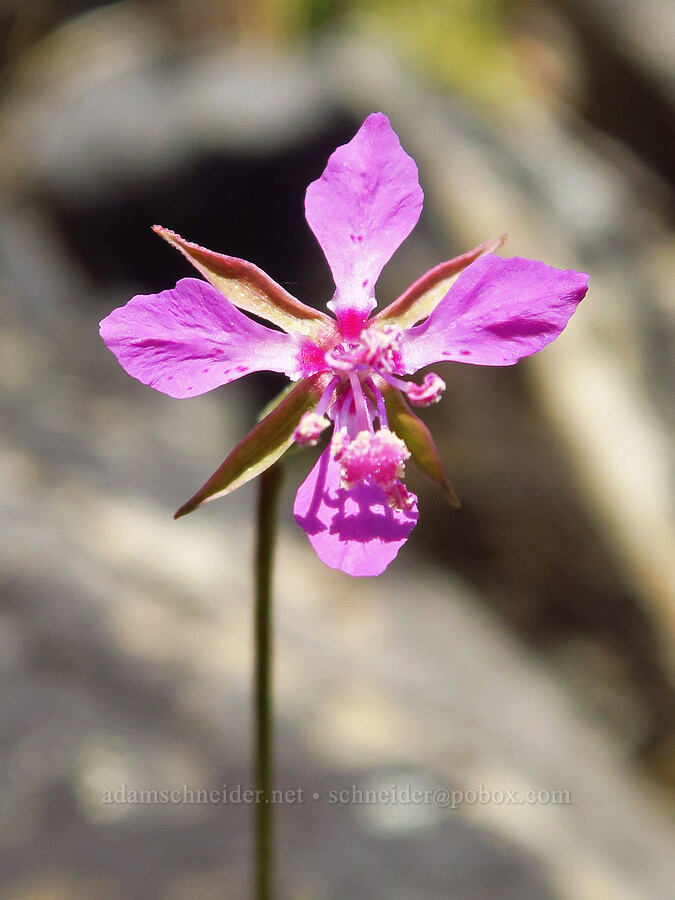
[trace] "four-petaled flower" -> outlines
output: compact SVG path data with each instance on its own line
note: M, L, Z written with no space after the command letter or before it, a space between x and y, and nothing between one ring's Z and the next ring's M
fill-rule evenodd
M337 290L328 305L335 318L300 303L253 264L206 250L157 225L155 230L185 255L208 281L184 278L172 289L157 294L136 296L101 322L101 336L128 374L177 399L198 395L257 370L281 372L297 383L231 453L220 468L176 515L184 515L209 499L229 493L276 461L292 443L315 444L323 431L333 425L333 438L297 492L294 515L324 563L352 575L378 575L396 555L418 519L417 498L403 485L404 467L409 457L456 502L428 429L409 407L436 403L446 385L436 373L427 373L420 384L404 378L442 359L484 365L510 365L545 346L559 335L587 290L587 276L523 258L503 259L493 255L503 238L432 268L390 305L371 318L376 303L374 289L381 270L418 221L423 201L416 165L403 149L383 113L370 114L352 141L334 151L322 176L307 187L305 216L329 263ZM250 312L278 327L268 328L241 312Z

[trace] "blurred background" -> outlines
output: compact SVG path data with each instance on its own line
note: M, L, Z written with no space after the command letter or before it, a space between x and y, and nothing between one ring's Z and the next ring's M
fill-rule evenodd
M149 229L156 221L203 245L254 261L300 299L322 306L333 292L329 272L303 217L304 190L370 111L383 110L418 164L427 202L420 224L383 273L377 296L386 304L429 266L507 231L504 252L590 272L591 291L558 343L512 369L446 364L444 402L424 412L464 506L456 512L410 469L409 484L420 496L421 521L395 563L380 579L355 581L321 567L291 515L292 496L312 461L300 455L288 466L279 549L276 607L277 782L280 788L306 791L305 801L277 806L279 897L297 900L629 900L673 897L675 572L672 507L675 17L669 0L362 0L131 0L103 5L85 0L3 0L0 120L0 602L0 895L11 900L242 898L249 894L251 808L244 803L134 803L133 791L250 787L251 571L255 485L174 524L171 514L210 475L281 385L275 377L255 376L192 401L174 401L127 378L97 336L97 321L136 292L158 292L193 271ZM458 805L330 803L329 791L393 787L491 792L492 800ZM494 792L565 791L570 802L503 803Z

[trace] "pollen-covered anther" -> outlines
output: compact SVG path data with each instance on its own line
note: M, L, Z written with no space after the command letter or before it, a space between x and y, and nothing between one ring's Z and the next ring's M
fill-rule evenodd
M446 388L446 384L437 374L432 372L425 375L421 386L410 381L406 392L409 400L414 406L428 406L438 402L443 392Z
M394 509L402 511L412 508L417 497L409 491L401 481L397 481L387 489L387 504Z
M316 445L321 434L330 425L330 421L325 417L311 411L303 414L298 425L295 430L293 436L297 444L304 446L312 446Z
M368 479L388 491L399 480L404 477L405 462L410 456L410 452L404 442L396 435L387 429L381 429L377 432L361 431L349 444L339 446L339 455L333 454L341 465L341 481L343 487L350 488L362 481Z
M340 461L346 449L350 443L347 428L343 426L343 427L334 431L330 446L331 455L336 461Z
M361 335L360 356L362 362L374 369L386 372L392 372L396 368L397 358L400 354L399 343L402 332L398 326L392 325L387 325L382 327L368 329Z

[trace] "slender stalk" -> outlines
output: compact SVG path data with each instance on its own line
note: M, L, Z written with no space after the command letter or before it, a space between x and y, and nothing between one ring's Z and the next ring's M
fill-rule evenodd
M255 900L271 900L273 893L273 807L271 803L273 779L272 662L272 582L276 529L276 511L283 475L282 466L275 464L264 472L259 479L259 493L257 513L257 540L255 562L255 659L254 682L255 739L254 773L256 793L255 816Z

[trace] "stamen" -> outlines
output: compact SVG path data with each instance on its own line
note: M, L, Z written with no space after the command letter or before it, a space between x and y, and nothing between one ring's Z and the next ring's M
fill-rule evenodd
M407 394L411 383L401 378L390 373L381 372L380 375L386 382Z
M401 336L401 329L393 325L370 329L364 332L361 337L361 346L360 361L377 370L391 372L396 367L396 357L399 353L399 340Z
M340 377L336 375L327 386L320 398L315 411L319 416L323 416L328 408L332 399L333 394L340 381Z
M408 392L408 398L413 405L420 406L428 406L438 402L446 386L445 382L434 372L425 374L422 385L411 383Z
M348 388L339 395L334 404L332 417L335 424L335 432L345 429L347 434L356 434L359 429L352 390Z
M332 456L336 461L340 461L344 452L350 443L347 428L344 426L334 431L330 446Z
M388 492L396 482L404 477L405 462L410 456L410 452L403 441L396 435L387 429L381 429L374 434L368 431L360 431L354 440L345 444L347 438L346 429L342 429L334 438L335 444L331 446L334 458L341 463L342 487L349 488L366 479L370 479Z
M349 350L342 345L337 345L325 352L324 358L328 366L336 372L347 374L352 371L354 364L353 357Z
M418 406L427 406L439 401L442 393L446 387L445 382L435 373L428 373L424 376L423 383L419 385L412 381L408 381L388 373L380 373L382 378L388 383L405 393L412 404Z
M355 407L358 425L360 431L372 432L373 428L366 401L363 391L360 379L356 371L351 371L349 375Z
M398 510L403 510L412 508L415 500L415 495L408 491L404 484L400 481L396 481L387 492L387 501L389 506Z
M364 383L371 392L376 403L379 423L380 428L388 429L389 428L384 397L376 386L372 379L373 378L367 378Z
M331 424L328 419L314 411L310 411L303 414L298 425L295 430L293 435L295 442L302 446L312 446L316 445L321 434Z

